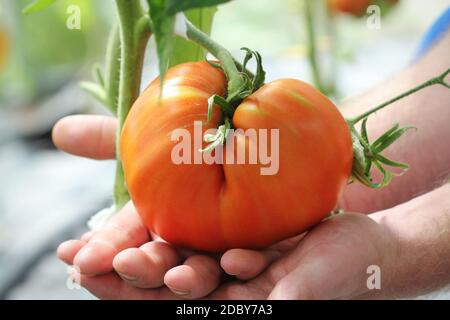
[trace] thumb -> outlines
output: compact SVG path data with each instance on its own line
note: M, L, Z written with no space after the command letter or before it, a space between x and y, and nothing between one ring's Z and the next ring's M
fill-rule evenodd
M368 235L371 233L366 227L365 232L352 232L348 229L345 236L341 235L333 239L322 237L310 237L311 242L300 251L295 262L290 261L290 265L295 266L277 282L268 298L275 299L344 299L354 298L367 293L373 289L380 289L381 281L381 271L380 266L383 261L382 254L383 249L379 245L378 241L372 241ZM329 231L340 233L335 227Z
M268 298L276 300L291 300L295 299L304 300L323 300L348 298L362 294L367 290L366 284L368 275L366 274L367 265L359 261L344 259L335 255L325 255L321 256L311 255L310 258L302 260L300 265L278 281Z

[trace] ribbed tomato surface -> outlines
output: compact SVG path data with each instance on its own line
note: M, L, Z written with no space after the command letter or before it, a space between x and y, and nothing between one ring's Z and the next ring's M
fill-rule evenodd
M232 164L174 164L171 155L178 142L170 139L174 130L184 128L194 137L194 121L203 121L203 129L216 128L221 118L220 108L214 108L213 120L207 124L207 99L214 94L224 95L226 80L221 70L213 67L204 61L179 65L167 71L161 97L159 78L152 82L135 103L128 116L121 135L121 153L126 179L132 200L148 228L170 243L194 249L210 251L221 251L231 248L261 248L300 233L323 219L336 205L350 174L352 163L352 144L348 126L333 103L311 86L301 81L290 79L279 80L265 85L242 102L235 111L232 121L234 129L279 129L279 164L277 174L263 176L260 169L269 167L258 159L258 163ZM249 149L254 141L245 137L242 131L233 136L237 152ZM192 158L202 156L193 140L191 146ZM272 150L272 144L277 142L269 139L268 151Z

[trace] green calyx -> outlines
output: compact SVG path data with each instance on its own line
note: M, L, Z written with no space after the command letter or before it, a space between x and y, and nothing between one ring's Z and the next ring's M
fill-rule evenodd
M412 89L352 119L346 119L349 126L353 145L353 167L350 182L357 181L368 187L378 189L387 186L395 175L401 175L409 169L409 164L394 161L387 158L380 153L386 149L399 139L410 129L417 129L413 126L409 126L401 127L397 124L388 130L372 143L369 140L367 130L367 122L369 116L391 104L423 89L437 84L450 89L449 84L444 80L450 74L450 68L440 75L427 81ZM374 166L382 175L381 181L375 183L372 176L373 170ZM362 120L360 134L357 130L355 125ZM398 174L388 168L393 168L402 169Z
M237 106L247 97L257 90L264 84L265 78L265 72L262 65L262 59L260 54L247 48L240 48L246 52L246 54L241 65L233 60L238 71L239 77L242 81L240 85L235 89L227 94L226 98L218 95L211 96L208 100L207 122L212 120L214 106L219 107L222 112L223 118L223 123L219 126L217 134L212 136L208 135L204 135L204 141L209 142L208 146L200 150L202 152L207 152L211 151L218 146L225 144L231 125L231 120ZM256 70L254 74L247 69L247 63L254 57L256 61ZM214 66L224 69L221 64L210 62ZM230 83L227 88L233 87ZM223 71L227 74L226 70Z
M400 128L398 124L395 125L372 143L369 140L366 127L368 118L365 118L361 125L361 133L358 133L354 126L350 124L350 129L354 150L354 157L352 175L351 181L357 181L371 188L382 188L388 185L391 181L394 175L400 176L409 169L409 164L393 161L380 154L382 152L407 132L409 129L417 129L412 126L408 126ZM383 176L380 182L374 182L372 177L373 167L377 168ZM396 168L400 168L402 172L396 173L388 169L389 167Z
M230 120L226 117L224 123L218 127L216 134L212 135L213 134L205 134L204 137L204 141L208 143L209 143L204 149L200 149L199 152L212 152L217 146L225 144L225 142L228 136L231 126Z
M186 20L186 37L205 49L215 57L220 63L210 62L211 65L222 69L227 79L227 93L225 97L214 95L208 100L208 110L207 119L209 122L212 118L213 107L218 106L224 114L223 121L219 127L223 134L225 133L223 125L228 121L231 127L231 119L236 108L241 102L244 99L262 86L265 80L265 72L262 66L262 60L260 54L247 48L242 48L246 53L244 58L242 64L237 62L228 50L213 40L203 32L197 29L193 24ZM210 151L217 146L226 142L226 137L220 135L214 135L215 139L208 137L207 139L210 143L202 152ZM252 58L256 58L256 71L253 73L247 70L247 64Z

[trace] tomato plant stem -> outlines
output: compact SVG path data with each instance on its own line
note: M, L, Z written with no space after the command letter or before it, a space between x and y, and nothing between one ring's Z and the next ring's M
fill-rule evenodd
M330 10L326 7L325 9L326 13L326 28L327 36L329 43L329 48L328 52L330 61L330 71L327 80L327 85L328 95L337 95L338 93L336 82L336 77L338 73L337 54L337 49L338 39L339 35L337 31L337 27L335 17Z
M118 120L116 140L116 154L117 158L116 175L114 189L114 201L117 210L123 207L129 200L129 194L125 182L122 164L120 156L120 134L127 115L132 105L139 95L145 50L149 38L151 33L149 29L148 16L145 15L139 0L116 0L116 4L119 16L120 34L121 53L120 68L120 79L119 86L117 116Z
M307 50L308 54L308 58L310 66L314 84L321 92L325 92L325 89L322 83L320 73L319 67L317 61L317 53L315 31L313 17L313 10L312 6L315 5L309 0L305 0L304 3L305 7L304 11L305 17L305 21L307 40L308 46Z
M346 120L351 124L355 124L387 106L400 100L421 90L433 85L439 84L444 86L450 88L448 84L445 81L446 76L450 73L450 69L439 76L431 79L421 84L416 87L409 90L385 102L366 112L352 119Z
M389 168L396 168L402 170L401 174L405 172L409 168L408 164L390 160L380 153L391 145L409 130L416 127L411 126L401 127L397 124L387 131L372 143L369 140L366 124L369 116L381 109L399 100L427 87L437 84L450 88L450 86L445 81L446 76L450 73L449 69L439 76L431 79L376 107L353 119L347 120L348 125L349 125L353 143L353 153L354 155L351 181L358 181L367 186L373 188L381 188L387 186L390 182L393 176L399 174L392 172ZM373 166L382 174L382 180L377 183L374 182L371 174L371 170ZM356 130L355 126L361 119L361 134Z
M244 85L244 80L236 65L233 57L229 51L219 44L214 41L205 33L198 29L186 19L186 36L192 41L204 48L219 60L228 80L228 97L233 97L241 91Z
M105 85L105 89L107 96L107 101L111 111L117 115L118 103L119 87L121 46L120 43L120 33L119 24L115 24L112 29L108 41L106 54Z

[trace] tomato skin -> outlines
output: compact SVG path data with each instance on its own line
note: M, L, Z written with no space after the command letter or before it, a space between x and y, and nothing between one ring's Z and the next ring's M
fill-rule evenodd
M371 2L370 0L328 0L328 8L329 8L331 12L338 13L343 13L350 14L355 16L359 16L363 15L366 11L368 6L372 3Z
M8 35L5 29L0 26L0 72L3 70L6 64L6 58L7 58L9 42Z
M249 129L279 129L279 172L274 175L261 175L260 168L265 166L261 164L189 164L175 165L171 160L171 152L176 143L170 140L171 131L178 128L186 128L192 133L194 120L206 122L207 98L214 94L224 94L226 81L221 71L204 62L180 64L168 71L160 104L158 104L159 90L159 80L155 80L135 103L125 123L121 138L121 154L127 183L131 197L146 226L165 240L173 244L200 250L219 252L232 248L262 248L289 237L299 234L320 221L335 207L350 174L353 155L351 138L347 124L331 101L311 86L301 81L290 79L279 80L265 85L242 102L237 108L232 120L234 128ZM221 116L219 109L215 107L213 121L202 126L206 129L216 127ZM249 147L242 135L236 134L239 148ZM199 152L193 147L192 153Z
M365 14L367 9L371 5L377 5L381 7L381 11L382 15L386 14L390 9L392 7L397 4L400 0L328 0L327 3L329 10L334 13L340 13L349 14L354 16L359 17Z

